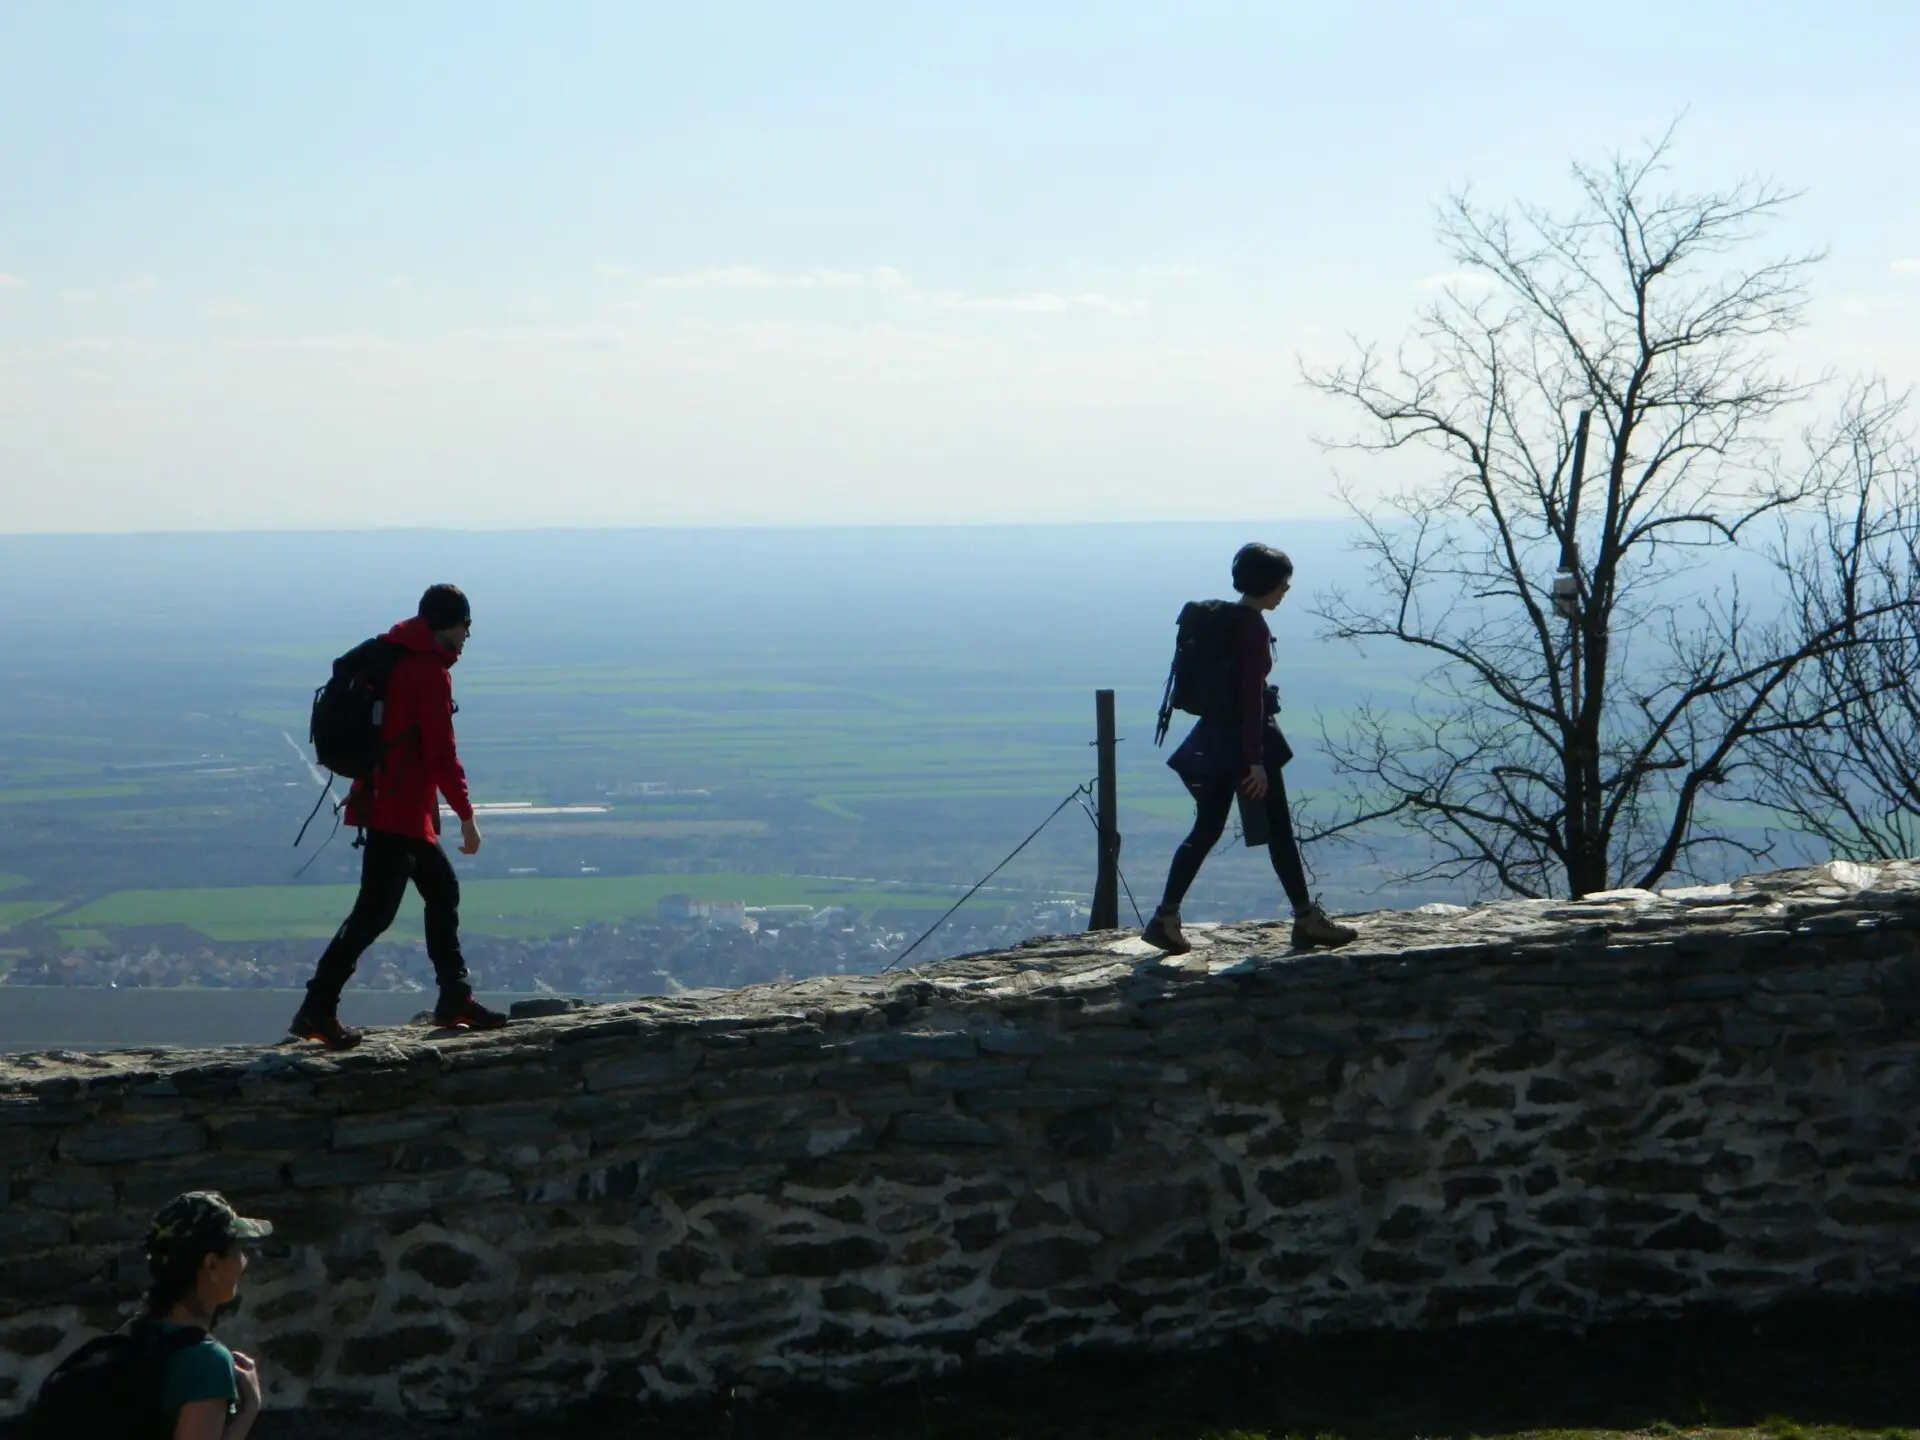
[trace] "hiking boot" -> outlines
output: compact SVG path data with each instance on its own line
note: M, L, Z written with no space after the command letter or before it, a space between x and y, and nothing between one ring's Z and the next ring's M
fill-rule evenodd
M505 1027L510 1021L506 1014L489 1009L476 1000L469 990L462 994L443 992L433 1012L433 1023L443 1028L479 1030L492 1030Z
M1172 911L1158 910L1146 925L1141 936L1143 940L1169 954L1176 955L1187 953L1193 948L1182 933L1180 916L1177 910Z
M1318 946L1337 947L1350 943L1357 938L1358 932L1355 928L1337 922L1330 918L1319 903L1316 902L1295 913L1290 941L1295 949L1306 949Z
M338 1019L335 1007L321 1007L310 1000L302 1005L288 1027L288 1032L295 1037L321 1042L328 1050L343 1051L353 1048L362 1042L363 1033L345 1026Z

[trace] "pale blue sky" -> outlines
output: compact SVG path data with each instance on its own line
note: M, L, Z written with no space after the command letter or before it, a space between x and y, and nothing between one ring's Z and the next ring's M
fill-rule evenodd
M1296 382L1297 356L1327 354L1345 332L1395 339L1446 262L1433 239L1433 207L1461 183L1491 198L1562 196L1568 161L1639 145L1683 111L1678 178L1712 185L1758 170L1805 191L1778 243L1827 247L1804 362L1920 380L1920 4L1843 4L1144 4L229 4L0 1L0 530L1117 519L1256 519L1333 513L1334 466L1309 440L1339 423Z

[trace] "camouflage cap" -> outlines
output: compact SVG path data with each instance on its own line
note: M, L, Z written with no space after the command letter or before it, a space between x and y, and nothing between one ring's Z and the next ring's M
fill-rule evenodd
M223 1196L216 1192L188 1192L175 1197L155 1215L147 1235L146 1250L149 1257L178 1252L183 1247L205 1245L210 1248L221 1248L232 1241L262 1238L273 1232L272 1222L240 1216Z

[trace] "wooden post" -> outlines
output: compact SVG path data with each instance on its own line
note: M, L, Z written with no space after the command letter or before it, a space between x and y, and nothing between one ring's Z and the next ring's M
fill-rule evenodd
M1118 929L1118 856L1120 841L1117 826L1117 787L1115 757L1116 748L1114 690L1096 690L1098 868L1088 929L1093 931Z

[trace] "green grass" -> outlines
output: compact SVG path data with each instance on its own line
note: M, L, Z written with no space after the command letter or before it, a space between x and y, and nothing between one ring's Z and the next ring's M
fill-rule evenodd
M751 905L793 904L838 905L869 914L877 909L939 911L954 898L946 892L775 875L731 874L675 874L667 875L481 880L462 884L462 924L474 933L529 939L556 934L587 924L612 924L655 917L660 898L680 892L701 899L740 899ZM74 926L100 931L130 927L181 926L221 942L324 938L332 934L353 903L353 886L328 886L275 886L118 891L65 916ZM418 899L410 892L401 923L417 923Z
M7 872L0 872L0 893L22 888L32 883L29 877L23 875Z
M1789 1421L1769 1420L1754 1428L1730 1428L1709 1426L1685 1427L1662 1421L1638 1430L1590 1429L1552 1429L1517 1431L1504 1435L1475 1436L1471 1440L1651 1440L1752 1440L1911 1440L1912 1432L1898 1429L1867 1429L1844 1426L1802 1425ZM1195 1440L1307 1440L1294 1433L1235 1431L1207 1431ZM1320 1434L1312 1440L1342 1440L1336 1435Z
M1661 1421L1639 1430L1589 1429L1551 1429L1518 1431L1502 1435L1473 1436L1470 1440L1677 1440L1677 1436L1692 1440L1912 1440L1913 1432L1899 1429L1872 1429L1827 1425L1803 1425L1790 1421L1769 1419L1756 1428L1684 1427ZM1297 1432L1228 1430L1207 1430L1188 1437L1170 1433L1166 1440L1309 1440ZM1337 1434L1319 1433L1310 1440L1343 1440Z
M60 901L0 901L0 933L38 918L59 908Z
M1461 1436L1457 1440L1913 1440L1914 1432L1909 1430L1860 1428L1837 1425L1801 1425L1792 1421L1769 1420L1756 1427L1678 1426L1662 1420L1636 1430L1603 1429L1544 1429ZM1345 1440L1337 1432L1318 1432L1311 1436L1295 1431L1230 1429L1190 1431L1176 1428L1159 1431L1155 1440ZM1455 1440L1444 1432L1407 1437L1411 1440Z

